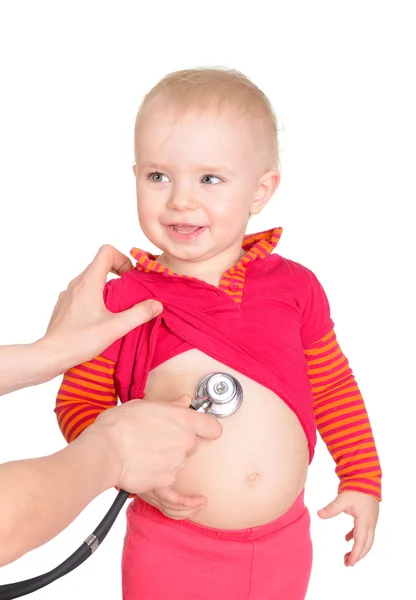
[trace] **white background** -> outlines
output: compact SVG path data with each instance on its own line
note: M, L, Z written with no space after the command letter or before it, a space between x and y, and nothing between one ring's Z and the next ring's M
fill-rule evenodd
M340 343L354 370L370 414L384 470L384 499L374 550L353 570L343 567L343 554L349 548L342 538L352 524L347 516L323 523L315 513L335 496L337 483L331 458L320 443L308 477L307 500L311 512L315 556L308 600L363 599L384 596L405 600L416 597L414 577L415 502L414 401L414 232L416 119L415 74L415 22L411 15L412 1L296 1L148 2L37 1L3 0L0 5L1 94L0 99L0 248L1 255L0 340L2 344L34 341L43 334L58 293L89 261L102 243L112 243L127 254L132 246L148 246L138 228L135 210L132 137L135 114L144 93L169 71L197 65L224 65L242 70L268 94L281 120L282 183L271 205L250 224L251 232L282 224L284 232L278 252L310 267L318 275L328 293ZM65 446L52 412L59 379L48 384L16 393L0 400L0 462L48 453ZM34 598L66 599L96 597L120 598L120 556L124 531L124 518L122 514L100 550L74 573L35 594ZM116 494L110 490L92 503L64 533L47 545L0 571L0 583L12 582L49 570L74 550L95 527Z

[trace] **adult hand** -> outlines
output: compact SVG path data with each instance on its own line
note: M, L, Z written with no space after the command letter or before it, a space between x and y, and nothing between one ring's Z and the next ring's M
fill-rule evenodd
M106 245L101 248L92 262L84 271L70 283L67 290L60 295L44 338L30 344L0 346L0 396L21 388L42 383L61 374L73 366L94 358L115 341L131 330L158 315L163 309L162 305L154 300L148 300L137 305L126 311L115 314L106 309L103 298L103 292L109 272L120 274L133 267L130 260L112 246Z
M101 247L91 264L69 284L67 290L60 295L44 338L38 342L49 348L60 362L59 367L60 372L96 356L118 339L134 328L152 319L162 311L162 304L154 300L148 300L120 313L112 313L106 309L103 298L103 291L109 271L120 274L132 268L130 260L123 254L108 244Z
M185 395L173 403L133 400L105 411L99 415L94 423L84 431L81 437L98 435L107 442L111 459L109 469L110 485L114 485L131 493L140 494L149 490L168 487L173 484L179 471L184 466L186 457L196 452L199 444L199 438L214 440L222 435L222 427L216 418L205 414L201 414L189 409L191 398Z

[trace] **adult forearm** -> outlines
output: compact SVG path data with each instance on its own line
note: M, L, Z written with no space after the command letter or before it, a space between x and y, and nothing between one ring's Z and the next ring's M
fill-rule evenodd
M51 379L59 374L59 367L57 363L60 357L55 354L46 348L46 345L42 340L31 344L19 345L0 346L0 396L21 388L42 383Z
M64 449L50 456L39 458L12 462L0 465L0 553L0 566L10 562L38 546L44 544L68 526L87 505L92 500L103 491L115 485L117 477L108 446L99 436L84 435Z
M0 346L0 395L25 387L45 382L74 366L91 359L98 355L116 340L122 338L127 332L157 316L163 308L159 301L147 300L123 312L115 314L107 310L102 297L108 272L121 274L132 267L130 260L111 246L103 246L87 269L70 283L67 290L60 295L46 333L43 338L32 344L20 345Z

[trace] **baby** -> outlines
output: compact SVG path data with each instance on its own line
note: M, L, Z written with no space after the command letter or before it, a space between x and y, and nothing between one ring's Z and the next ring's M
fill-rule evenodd
M309 514L302 498L307 471L314 452L317 428L335 461L340 482L337 498L318 514L325 519L344 512L354 517L354 528L345 538L354 542L344 564L353 565L369 551L373 541L381 495L381 471L366 409L349 365L338 344L326 295L314 274L305 267L274 252L281 235L280 227L252 235L244 235L250 217L262 212L279 185L277 128L274 112L266 96L247 78L234 70L202 68L176 72L165 77L146 96L137 116L135 130L135 169L139 223L145 235L162 252L157 256L134 248L135 268L107 284L105 295L106 306L115 313L150 297L163 302L163 314L117 341L99 357L66 372L58 395L56 412L60 428L68 441L75 439L105 409L136 398L170 402L185 393L192 397L199 382L209 373L224 372L235 377L243 387L244 401L234 414L221 420L224 435L217 441L201 441L198 451L189 459L171 488L158 489L134 498L127 509L127 528L122 563L124 600L152 599L239 600L302 600L306 595L312 560Z

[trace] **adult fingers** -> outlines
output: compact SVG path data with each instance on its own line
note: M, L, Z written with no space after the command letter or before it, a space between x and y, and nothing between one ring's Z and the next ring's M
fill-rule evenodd
M183 394L183 395L175 399L172 403L173 405L182 407L187 408L189 408L191 401L191 397L187 394Z
M197 436L208 439L215 440L221 437L223 429L222 426L216 418L210 415L199 413L195 411L189 411L191 412L190 416L194 431Z
M97 253L98 255L102 254L108 262L104 263L104 258L103 260L103 264L109 265L109 271L115 274L120 275L125 272L130 270L133 266L131 260L124 254L112 246L110 245L103 245Z
M114 330L114 335L118 338L122 337L130 331L139 326L149 321L160 314L163 309L163 305L159 302L155 300L147 300L137 304L131 308L119 313L112 313L109 320Z
M107 276L109 272L120 274L132 268L132 265L130 259L111 245L103 245L99 250L93 260L81 275L84 278L88 278L89 283L93 286L101 287L102 290L107 280Z

